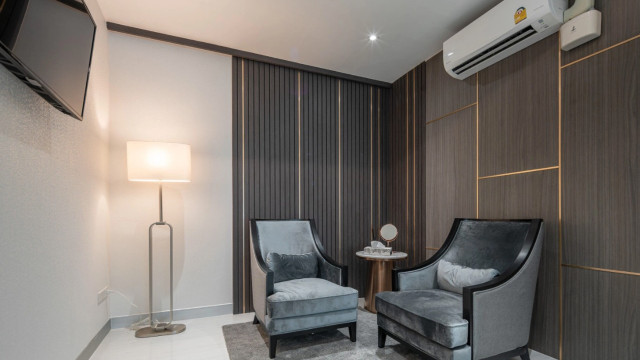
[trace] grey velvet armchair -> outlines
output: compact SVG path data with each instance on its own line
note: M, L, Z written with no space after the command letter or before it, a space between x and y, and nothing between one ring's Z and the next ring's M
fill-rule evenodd
M436 254L422 264L412 268L393 271L392 291L377 294L376 303L378 330L378 347L384 347L387 335L411 347L432 359L449 360L505 359L519 355L524 360L529 360L528 344L538 269L544 232L542 219L493 221L470 219L456 219L446 241ZM443 261L474 269L495 269L499 275L476 285L463 287L460 294L439 287L438 264Z
M269 357L275 358L278 338L344 327L348 327L351 342L356 342L356 328L358 292L354 289L347 287L347 267L339 265L327 256L320 242L313 220L250 220L251 243L251 267L252 297L255 313L254 324L260 323L269 335ZM302 274L306 273L306 277L296 276L297 272ZM310 258L313 262L307 267Z

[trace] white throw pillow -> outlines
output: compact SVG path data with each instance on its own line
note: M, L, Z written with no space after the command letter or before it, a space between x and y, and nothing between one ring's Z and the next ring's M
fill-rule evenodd
M461 294L463 293L463 287L471 286L483 283L489 281L500 273L496 270L491 268L489 269L474 269L451 263L441 259L438 264L437 275L437 280L438 284L441 289Z

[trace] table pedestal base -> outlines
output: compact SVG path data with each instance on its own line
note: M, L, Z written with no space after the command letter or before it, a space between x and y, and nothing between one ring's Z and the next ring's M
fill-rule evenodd
M373 260L369 259L369 274L365 296L365 309L373 313L376 313L375 304L375 295L380 292L392 290L392 275L393 261L385 260Z

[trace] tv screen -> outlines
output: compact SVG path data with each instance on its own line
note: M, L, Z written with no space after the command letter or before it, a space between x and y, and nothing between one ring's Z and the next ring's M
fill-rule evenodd
M96 26L84 2L80 0L0 0L0 62L35 91L58 109L78 119L82 119L90 68Z

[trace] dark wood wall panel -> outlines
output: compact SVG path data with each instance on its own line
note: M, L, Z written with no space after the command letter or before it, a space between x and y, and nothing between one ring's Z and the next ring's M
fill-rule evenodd
M427 91L426 104L426 113L424 119L430 121L444 116L471 104L476 102L476 76L473 75L462 81L456 79L447 74L443 65L442 52L441 52L426 61L426 87Z
M298 169L297 104L296 95L297 91L296 72L286 68L253 61L234 58L234 108L233 112L234 120L234 236L234 313L250 311L251 288L248 276L250 272L248 218L293 218L298 216Z
M640 111L640 38L578 63L563 70L562 128L563 234L563 259L565 263L611 269L625 270L640 273L640 242L637 237L640 232Z
M479 176L484 176L514 172L558 165L558 35L553 35L480 72L479 77Z
M364 294L367 267L366 262L355 256L356 252L369 245L372 238L372 209L373 183L372 150L371 146L372 136L372 95L370 86L354 82L342 81L342 98L344 103L341 109L342 113L342 160L344 173L342 178L343 190L343 200L342 204L343 212L343 263L349 264L349 283Z
M606 359L633 360L638 359L640 350L640 277L627 275L563 267L563 322L564 326L563 339L563 359L597 360Z
M427 190L424 185L433 174L428 174L427 167L428 143L425 128L425 123L427 104L427 63L423 62L414 69L413 74L415 78L415 89L413 98L415 113L412 124L413 148L414 155L412 189L414 203L412 223L414 224L413 233L416 245L412 251L413 258L412 261L416 264L426 260L431 254L426 250L427 245L426 241L429 228L427 224L429 211L427 207Z
M425 147L427 156L425 160L426 174L426 179L423 186L426 193L426 228L425 247L438 248L444 243L455 217L476 218L476 110L474 106L426 125Z
M579 59L636 36L640 35L640 1L634 0L595 0L595 8L602 12L601 36L594 40L578 47L568 52L562 52L562 63L566 64Z
M300 77L301 85L301 116L300 120L301 128L301 218L308 218L315 219L319 235L329 255L340 262L340 248L341 235L339 226L340 208L339 196L340 186L340 167L341 163L338 144L340 143L339 102L339 81L333 78L309 73L301 73Z
M539 273L530 341L530 347L540 352L558 358L559 327L559 254L558 237L559 233L558 222L559 217L558 208L558 169L535 172L510 176L498 177L480 180L479 185L479 218L542 218L545 223L545 235Z
M385 205L383 209L383 223L393 223L398 229L398 237L392 244L394 250L408 252L412 250L407 245L409 241L408 207L408 165L408 125L407 121L408 111L408 88L409 74L392 83L391 99L391 119L384 124L383 157L385 161L385 170L383 174L383 191L385 195ZM407 266L407 261L398 261L398 266L402 267Z
M320 237L327 251L333 258L349 267L349 285L363 292L366 278L366 263L355 257L355 252L362 249L372 238L372 228L379 226L381 204L380 169L380 129L388 113L390 91L369 85L244 59L233 58L233 147L234 155L233 176L234 182L233 285L234 313L252 311L251 295L248 221L253 218L311 218L316 220Z

